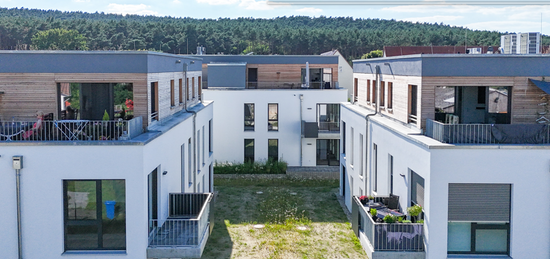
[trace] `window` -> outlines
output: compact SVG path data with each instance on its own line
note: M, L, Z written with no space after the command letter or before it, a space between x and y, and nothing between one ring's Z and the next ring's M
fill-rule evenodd
M191 95L194 100L195 96L195 79L196 78L192 77L192 82L191 87L192 91L192 95Z
M408 123L412 123L416 124L417 122L417 85L409 85L408 104Z
M393 84L392 82L388 82L387 100L387 108L389 109L393 109Z
M346 154L346 124L343 120L342 123L342 139L341 137L342 141L342 150L343 154Z
M247 163L253 163L254 161L254 139L244 139L244 162Z
M366 95L366 99L367 103L370 103L371 99L370 93L371 91L371 80L367 80L367 86Z
M278 104L275 104L272 103L268 104L268 131L278 131Z
M380 106L383 107L385 106L385 83L386 82L382 81L379 83L381 84L380 87Z
M393 156L391 155L387 155L389 156L388 160L389 166L388 164L389 176L390 190L390 194L393 194L393 161Z
M351 127L350 136L350 165L353 166L354 162L354 129L355 128Z
M150 104L151 120L159 120L158 112L159 108L158 93L158 82L152 82L150 92L151 90L151 100Z
M193 180L192 164L193 160L192 159L192 140L190 137L188 140L188 160L187 158L188 164L188 183L189 187L193 184Z
M201 161L201 148L200 141L201 135L201 131L200 128L197 132L196 139L196 152L197 166L199 166ZM199 167L197 173L201 172L200 171L200 168Z
M209 119L209 142L208 140L209 146L209 152L213 152L213 134L212 130L213 124L212 118L210 121Z
M179 79L179 102L180 104L183 103L183 79Z
M253 103L245 103L244 106L244 130L247 131L254 131L255 112Z
M64 204L64 240L65 250L126 250L125 187L125 180L63 180Z
M185 192L185 144L182 144L181 147L180 151L181 153L181 162L180 160L181 166L181 192Z
M203 124L202 131L202 152L203 150L202 155L202 162L204 166L205 164L205 151L206 153L205 144L205 127Z
M190 92L189 86L190 88L189 83L189 78L186 78L186 87L185 85L186 91L185 89L186 93L186 100L190 100L189 90Z
M325 131L336 132L340 130L339 126L340 126L340 104L317 104L317 114L318 130Z
M481 184L449 183L448 208L448 229L447 250L449 254L499 254L508 255L510 248L509 238L510 234L510 211L511 199L510 201L511 188L511 184Z
M269 139L268 142L268 160L274 161L278 161L278 139Z
M358 78L355 78L354 81L353 97L353 102L356 102L358 98L357 99L358 93Z
M373 178L373 191L376 192L378 191L378 172L377 149L377 145L375 144L373 144L373 171L374 169Z
M359 168L359 174L362 178L364 173L363 166L363 135L361 134L359 134Z
M170 83L170 97L171 107L175 106L175 91L174 80L171 80Z
M423 207L424 207L424 178L420 177L418 174L411 170L410 172L411 178L410 194L411 200L411 206L418 204L419 205Z

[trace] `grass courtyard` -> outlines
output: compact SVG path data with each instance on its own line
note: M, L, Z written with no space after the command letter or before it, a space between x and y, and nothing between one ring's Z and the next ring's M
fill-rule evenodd
M218 193L214 211L215 219L215 226L207 244L202 258L344 258L367 258L358 240L352 232L351 227L336 198L338 180L259 179L249 179L242 177L235 179L215 179L215 188ZM264 228L253 228L257 224L264 224Z

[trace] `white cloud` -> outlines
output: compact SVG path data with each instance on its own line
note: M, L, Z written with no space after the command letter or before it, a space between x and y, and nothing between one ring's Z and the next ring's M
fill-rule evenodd
M304 8L296 10L298 13L313 14L317 14L323 12L323 10L321 9L310 7L306 7L308 8Z
M197 0L198 3L205 3L211 5L227 5L234 4L239 2L239 0Z
M463 16L454 16L448 15L450 16L440 15L434 15L436 16L420 17L414 17L402 19L404 21L416 22L425 23L425 22L430 23L438 23L442 22L448 25L450 21L453 21L458 20L464 18Z
M383 11L402 13L450 13L454 14L459 13L470 13L475 11L479 6L474 7L474 6L461 5L459 6L440 6L418 5L409 5L405 6L399 6L387 7L380 9Z
M246 0L241 0L241 3L238 5L241 7L245 7L245 9L250 10L270 10L274 9L273 6L268 5L266 1Z
M154 15L158 16L161 15L157 12L150 9L151 7L144 4L130 5L132 4L118 4L112 3L108 5L107 12L110 13L114 13L126 15L127 14L148 15Z

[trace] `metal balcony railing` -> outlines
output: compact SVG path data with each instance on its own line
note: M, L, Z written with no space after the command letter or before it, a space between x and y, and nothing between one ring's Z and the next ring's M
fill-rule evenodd
M338 122L329 122L319 121L318 123L319 131L340 132L340 123Z
M43 121L39 123L35 121L16 121L0 122L0 141L107 141L128 140L142 133L142 117L137 117L131 120L112 120L108 121L86 120L70 120L48 121Z
M210 222L210 214L212 195L211 193L194 193L190 194L180 193L171 193L169 201L169 218L165 220L150 220L149 247L179 247L196 246L200 245L208 230Z
M378 223L373 220L363 204L359 201L357 197L354 197L353 200L359 208L360 222L359 231L365 235L375 251L392 251L415 252L420 252L424 251L423 224L417 223Z
M247 81L246 86L247 89L338 89L337 82L311 82L307 88L304 83L297 81Z

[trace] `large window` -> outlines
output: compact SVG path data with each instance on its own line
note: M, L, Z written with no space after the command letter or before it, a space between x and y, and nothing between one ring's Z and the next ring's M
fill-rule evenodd
M340 130L340 104L317 104L317 116L318 126L319 130L336 132Z
M449 254L509 254L510 218L510 204L511 184L477 184L449 183L448 210L448 239L447 250Z
M268 160L274 161L278 161L278 139L269 139L268 142Z
M381 83L380 88L380 107L384 107L385 105L385 82L383 81L379 82Z
M388 82L387 100L387 108L389 109L393 109L393 84L392 82Z
M378 191L378 170L377 151L377 145L375 144L373 144L373 171L374 169L373 178L373 191L376 192Z
M253 163L254 161L254 139L244 139L244 162L247 163Z
M64 238L65 250L126 250L125 180L63 180L64 204Z
M254 127L255 123L254 124L255 117L255 113L254 104L252 103L245 103L244 106L244 130L247 131L254 131Z
M271 131L278 131L278 104L277 104L272 103L268 104L268 130Z

